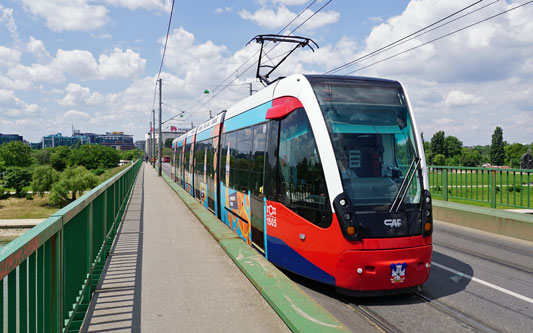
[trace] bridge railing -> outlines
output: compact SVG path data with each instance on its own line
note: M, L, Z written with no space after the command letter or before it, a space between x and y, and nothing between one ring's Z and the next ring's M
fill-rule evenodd
M78 331L81 325L104 265L134 185L142 161L138 161L129 167L95 188L8 244L0 250L0 332L59 332Z
M478 202L487 203L490 207L495 208L501 206L516 208L532 208L533 176L533 170L529 169L512 169L490 168L462 167L448 166L428 166L428 174L431 194L434 198L445 200L454 199L469 202Z

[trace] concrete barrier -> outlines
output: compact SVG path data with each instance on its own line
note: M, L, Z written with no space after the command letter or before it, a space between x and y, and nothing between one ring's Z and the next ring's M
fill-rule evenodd
M433 200L433 219L476 229L533 242L533 215L499 210L495 209L437 200Z

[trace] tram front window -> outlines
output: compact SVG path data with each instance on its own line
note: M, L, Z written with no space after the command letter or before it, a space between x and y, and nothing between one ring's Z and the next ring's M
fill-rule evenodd
M383 84L370 85L357 80L341 79L309 78L312 84L326 122L338 164L345 192L354 206L381 206L384 210L391 206L403 182L407 185L412 175L412 181L405 194L403 204L418 204L420 200L421 186L421 170L415 167L418 156L412 125L404 95L399 85L387 82ZM414 168L409 170L412 163Z

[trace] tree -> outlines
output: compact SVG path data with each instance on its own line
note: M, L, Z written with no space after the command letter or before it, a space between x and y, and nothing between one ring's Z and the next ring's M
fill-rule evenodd
M40 165L45 165L50 164L50 159L51 155L53 152L53 148L44 148L46 149L34 150L33 152L33 156Z
M51 190L53 184L58 181L59 177L59 173L50 166L44 165L46 166L41 166L36 168L33 173L32 181L31 186L34 193L39 193L42 199L44 193Z
M172 148L172 143L174 139L172 138L167 138L164 143L164 148Z
M86 190L91 189L98 184L98 177L81 165L77 167L69 167L62 173L59 181L52 186L49 199L49 203L53 205L62 205L67 201L69 201L68 194L71 193L71 201L76 200L77 195L82 193Z
M505 155L505 164L511 167L520 168L520 159L525 152L526 154L528 146L518 143L514 143L504 147Z
M446 152L445 143L445 135L444 131L439 131L435 133L431 139L431 149L433 158L434 159L436 155L440 154L445 156ZM435 164L437 163L433 160L433 163Z
M29 186L32 178L32 173L29 169L16 166L8 167L4 175L5 187L14 188L16 192L15 196L20 197L25 193L24 191L24 187Z
M463 147L462 152L462 165L464 166L471 167L475 167L480 165L481 163L481 156L480 152L474 149L467 147Z
M436 154L433 158L433 164L439 166L444 166L446 163L446 159L444 155L442 154Z
M463 143L456 137L454 136L447 136L444 140L444 144L446 153L445 156L449 158L452 158L461 155Z
M33 161L31 154L31 148L27 146L21 141L11 141L0 146L0 164L7 168L12 166L19 167L27 167L31 165Z
M87 169L92 170L100 168L101 169L105 169L112 168L117 166L120 160L120 153L115 149L108 147L100 145L82 145L80 148L72 152L71 158L71 162L73 166L78 165L83 166Z
M497 126L492 136L492 143L490 149L490 160L491 164L496 165L504 165L505 155L503 139L503 132L501 128Z
M121 156L121 159L128 160L134 160L142 158L144 156L144 152L142 150L138 149L131 149L133 150L124 151L120 152Z
M53 168L58 171L63 171L67 165L68 165L71 154L71 150L69 147L65 146L60 146L56 148L55 148L53 152L50 157L50 162Z

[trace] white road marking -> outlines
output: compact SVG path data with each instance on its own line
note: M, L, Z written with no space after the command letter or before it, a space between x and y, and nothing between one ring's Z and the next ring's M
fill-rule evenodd
M435 262L432 262L432 266L433 265L451 272L471 280L472 281L479 283L494 289L512 296L530 303L533 304L533 299L527 297L522 295L506 289L485 281L479 279L458 271L443 265L439 264Z

